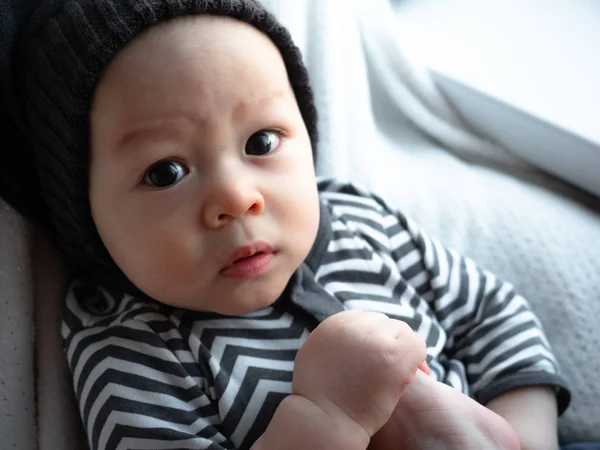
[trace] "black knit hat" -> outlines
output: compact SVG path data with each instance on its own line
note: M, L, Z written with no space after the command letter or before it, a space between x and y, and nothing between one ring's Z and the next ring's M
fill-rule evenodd
M298 105L315 150L317 137L315 109L307 72L299 52L286 29L255 0L59 0L31 1L15 0L10 14L25 23L17 30L3 32L11 59L3 59L0 76L6 109L2 113L16 123L16 128L7 131L14 135L20 132L19 147L12 148L10 167L4 163L2 169L1 195L17 209L46 229L66 255L74 270L93 275L100 281L132 290L130 284L112 260L100 239L92 219L88 197L89 113L93 93L105 68L117 51L142 31L156 23L180 16L194 14L210 14L228 16L248 23L266 34L281 52Z

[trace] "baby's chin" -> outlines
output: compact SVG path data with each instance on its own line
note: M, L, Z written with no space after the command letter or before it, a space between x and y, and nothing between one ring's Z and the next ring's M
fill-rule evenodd
M275 303L276 299L272 300L274 301L264 302L260 305L236 305L233 307L222 310L212 312L223 315L232 316L242 316L256 312L269 307Z
M270 293L258 293L248 289L247 293L229 296L216 294L209 297L202 295L176 299L172 296L150 296L159 302L180 309L196 312L212 313L229 316L241 316L256 312L271 306L275 303L282 293L283 289Z

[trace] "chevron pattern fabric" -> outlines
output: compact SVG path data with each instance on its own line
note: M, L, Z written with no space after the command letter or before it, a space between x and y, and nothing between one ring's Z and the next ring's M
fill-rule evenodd
M63 339L83 422L92 449L248 449L264 431L281 400L290 393L295 354L322 317L346 309L378 311L405 321L426 339L432 376L470 395L483 403L508 390L533 384L555 386L561 411L568 405L569 395L541 326L526 301L509 285L454 251L441 246L400 213L391 210L384 201L352 185L323 179L319 185L322 202L329 214L322 214L320 231L313 249L321 248L301 269L302 276L293 278L283 296L271 306L244 316L227 316L178 310L87 284L84 279L75 281L69 290L63 325Z

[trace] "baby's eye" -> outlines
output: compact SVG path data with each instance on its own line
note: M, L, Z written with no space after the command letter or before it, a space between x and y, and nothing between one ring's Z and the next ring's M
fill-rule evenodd
M251 136L246 143L245 150L246 154L251 155L262 156L270 153L278 147L280 140L280 136L276 132L270 131L259 131Z
M165 188L173 185L180 181L189 171L180 163L175 161L165 160L164 161L160 161L152 165L145 173L143 180L145 184L158 188Z

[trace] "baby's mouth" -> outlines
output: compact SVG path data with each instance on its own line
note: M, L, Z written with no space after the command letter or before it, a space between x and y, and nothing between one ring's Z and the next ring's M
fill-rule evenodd
M259 251L249 256L248 256L240 258L234 261L232 264L233 265L240 262L245 261L258 256L262 254L265 254L265 252Z
M237 249L233 252L224 266L222 272L236 265L243 263L247 263L253 260L261 258L275 253L274 249L266 242L259 241Z
M233 253L228 263L219 273L228 278L240 281L247 280L253 278L259 277L267 272L272 265L273 259L276 253L268 244L262 243L258 243L240 248Z

